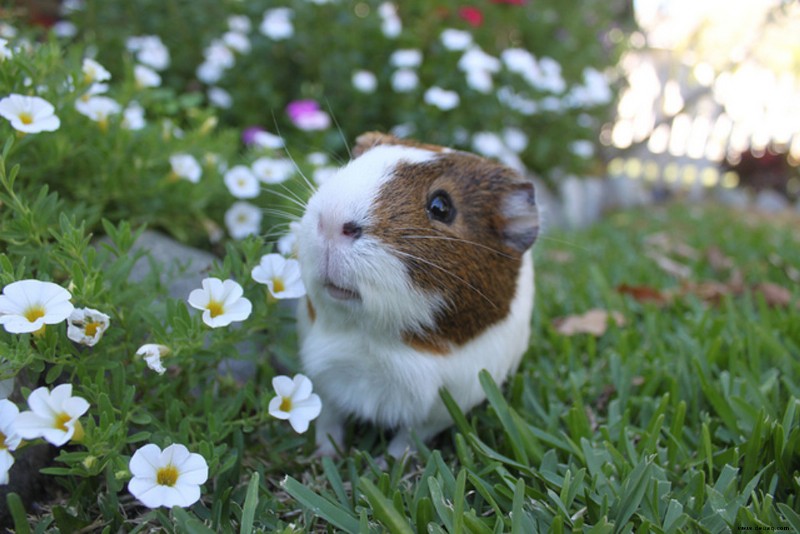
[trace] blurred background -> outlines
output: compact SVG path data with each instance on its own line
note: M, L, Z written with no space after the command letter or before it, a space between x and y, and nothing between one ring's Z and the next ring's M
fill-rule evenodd
M283 140L272 147L262 134L260 147L287 151L319 182L348 157L348 147L360 133L374 129L478 152L540 177L552 225L585 226L612 208L674 199L707 199L768 210L800 209L800 7L797 2L784 0L559 0L411 1L397 2L313 0L282 2L263 0L192 1L170 0L105 1L89 0L19 0L3 9L5 39L56 40L66 57L91 57L103 64L117 81L148 60L145 43L162 46L167 60L156 58L160 81L147 95L116 94L144 105L149 123L170 123L189 130L192 116L208 109L222 128L243 134L226 161L252 158L253 134L264 132ZM221 207L211 204L212 220L222 221Z

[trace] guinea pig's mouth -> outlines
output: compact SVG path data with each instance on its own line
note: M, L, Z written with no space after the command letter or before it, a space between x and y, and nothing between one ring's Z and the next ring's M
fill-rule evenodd
M356 291L338 286L330 282L325 282L324 287L328 293L331 297L337 300L357 300L361 298L359 293Z

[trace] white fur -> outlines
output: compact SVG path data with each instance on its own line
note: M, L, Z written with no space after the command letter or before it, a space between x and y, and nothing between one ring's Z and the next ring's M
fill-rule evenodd
M435 355L418 351L403 343L402 332L432 326L436 311L445 304L440 296L423 293L411 284L404 264L367 233L356 241L341 235L341 227L345 222L368 223L372 206L381 184L391 177L391 170L401 161L422 162L436 155L428 150L395 146L379 146L365 153L324 184L309 202L299 237L299 255L305 284L316 311L315 321L310 320L305 302L298 307L302 365L323 401L322 413L316 424L317 444L321 453L328 455L343 444L345 418L351 415L398 431L389 448L389 454L400 457L410 444L411 430L422 440L430 438L452 422L439 396L439 388L446 387L463 411L468 410L486 398L478 380L479 370L486 369L499 384L515 369L528 346L534 293L532 256L529 252L524 255L509 315L474 339L444 355ZM358 291L362 299L343 301L332 298L324 288L325 278L342 287Z

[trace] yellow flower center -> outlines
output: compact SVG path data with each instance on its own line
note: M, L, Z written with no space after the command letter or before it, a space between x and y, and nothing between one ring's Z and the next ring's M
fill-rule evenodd
M86 336L93 337L97 334L98 330L103 324L99 322L90 322L85 325L85 332Z
M72 419L70 415L65 412L61 412L56 415L53 424L53 428L63 431L69 431L66 424Z
M179 475L177 468L171 464L169 464L166 466L158 469L156 477L158 485L173 487L176 483Z
M26 112L22 112L18 116L21 122L26 125L33 123L33 117L30 113Z
M283 280L279 277L275 277L274 279L273 277L273 289L275 293L279 293L284 291L285 289L285 285Z
M292 402L290 397L282 397L282 400L279 409L284 412L290 412L292 408Z
M207 304L207 309L210 313L210 317L214 318L224 313L223 303L216 301L212 300Z
M8 445L6 444L6 440L7 438L4 433L0 431L0 451L8 449Z
M35 304L28 308L24 311L23 315L29 322L33 323L40 318L45 316L45 311L44 307L38 304Z

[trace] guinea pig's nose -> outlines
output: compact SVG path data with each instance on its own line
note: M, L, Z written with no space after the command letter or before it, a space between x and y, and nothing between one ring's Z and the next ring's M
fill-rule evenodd
M362 227L356 223L352 221L343 224L342 229L342 235L354 239L354 240L360 238L363 232Z

